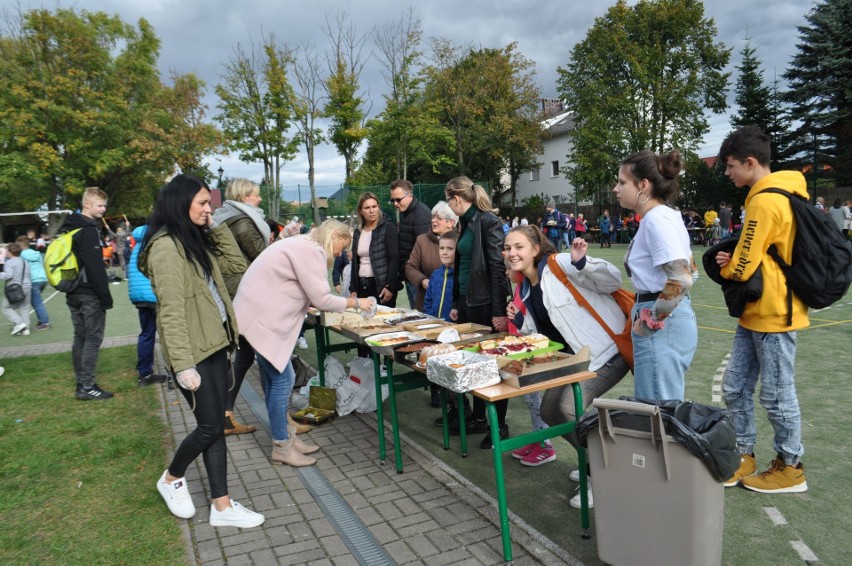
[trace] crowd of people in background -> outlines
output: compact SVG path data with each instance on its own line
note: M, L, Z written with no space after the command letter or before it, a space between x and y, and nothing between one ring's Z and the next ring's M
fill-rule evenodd
M398 218L387 215L377 194L365 191L356 202L354 228L333 218L310 228L296 215L285 226L264 218L259 185L244 178L229 181L222 207L212 211L208 185L194 175L178 175L159 191L151 218L134 229L125 219L113 233L104 220L108 196L97 187L85 190L79 211L66 217L59 232L75 230L73 245L84 277L65 296L73 327L72 359L78 400L107 400L114 395L97 384L97 362L108 310L114 306L109 284L129 279L129 297L139 316L136 370L140 387L173 379L195 415L197 426L182 442L156 484L171 513L185 519L196 513L184 472L201 455L209 484L212 526L254 527L266 519L229 498L225 436L255 432L255 426L239 423L233 409L248 369L257 361L272 432L271 462L297 467L314 465L320 447L303 441L288 411L295 375L292 357L296 349L307 349L303 319L309 304L326 311L374 313L377 304L394 307L403 288L412 308L451 322L482 324L494 332L542 333L570 353L591 346L591 368L599 378L582 384L584 407L633 372L635 397L652 401L685 399L685 377L697 345L698 330L689 292L697 275L690 247L739 237L747 217L789 257L789 234L771 227L770 210L789 220L778 198L759 194L771 182L807 195L801 173L770 173L764 134L746 127L728 137L720 152L735 186L751 188L744 205L710 204L704 213L674 207L682 165L680 153L638 152L623 159L613 193L623 214L604 209L594 221L549 203L534 223L523 217L499 217L486 190L465 176L448 181L443 196L431 209L416 196L413 184L402 178L389 184L390 202ZM724 399L733 416L742 457L740 470L725 483L768 493L806 491L795 390L789 387L773 401L760 395L775 429L776 459L765 473L756 473L753 385L769 370L792 385L796 329L808 326L806 306L793 301L793 326L781 324L773 309L782 293L764 271L764 296L741 316L723 386ZM52 328L43 297L48 283L42 257L51 239L32 230L0 249L0 279L19 287L23 297L12 304L4 292L2 310L16 336L30 335L30 306L36 315L36 331ZM632 356L626 360L611 337L629 322L610 294L621 288L621 273L613 264L587 254L591 242L608 249L615 243L628 244L623 264L636 294L631 313ZM576 418L570 386L527 397L533 429L538 429ZM450 405L450 433L484 434L479 446L492 448L484 401L464 397L463 406ZM835 199L830 209L820 196L815 205L848 237L852 230L852 200ZM511 454L524 465L537 466L556 460L554 446L548 441L522 447ZM754 232L715 257L722 277L730 278ZM500 438L509 437L506 400L495 403ZM154 352L157 334L166 366L155 371ZM574 297L571 287L601 315L593 317ZM440 389L432 387L430 404L440 407ZM575 470L573 480L590 470ZM593 505L590 480L587 500ZM783 423L772 415L784 412ZM570 504L580 506L579 494Z

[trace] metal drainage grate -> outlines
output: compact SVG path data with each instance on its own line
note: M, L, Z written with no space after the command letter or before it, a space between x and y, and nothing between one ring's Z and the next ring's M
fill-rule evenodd
M339 493L330 483L325 475L316 467L296 468L300 478L340 537L353 554L360 564L370 566L396 566L395 562L387 553ZM271 433L265 402L261 398L248 381L244 381L241 388L241 394L266 430Z

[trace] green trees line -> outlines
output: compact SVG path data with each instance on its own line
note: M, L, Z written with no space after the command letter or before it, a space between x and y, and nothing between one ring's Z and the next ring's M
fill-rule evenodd
M307 155L311 198L314 194L315 149L330 143L343 158L347 184L380 185L400 176L421 183L442 183L461 173L507 190L505 205L514 200L518 176L537 167L543 141L541 96L532 62L514 44L492 47L423 35L421 21L413 10L366 33L358 30L345 12L327 14L322 29L326 46L285 44L269 33L257 43L237 44L221 66L216 107L211 116L203 101L207 87L195 74L172 74L165 81L156 70L160 41L146 19L131 25L104 13L59 9L4 14L0 40L0 209L7 211L75 206L84 187L96 185L107 191L112 204L130 216L145 216L158 186L175 171L194 172L212 181L214 175L204 158L227 151L263 166L263 183L272 188L269 215L278 217L282 169L301 152ZM695 153L709 129L706 111L727 112L727 90L733 85L735 106L730 127L756 122L774 138L774 165L809 169L813 184L851 185L849 81L852 53L848 37L852 24L852 0L826 0L815 3L799 28L797 52L780 78L764 79L757 50L747 41L735 78L727 70L732 50L716 39L717 29L698 0L642 0L632 5L620 0L598 17L582 41L565 53L565 64L558 68L558 96L574 114L575 125L566 148L565 182L584 198L597 198L611 187L618 162L628 153L646 148L658 151L676 148L687 154L689 163L683 185L685 204L700 207L730 187L718 171L709 171ZM381 67L385 88L380 100L372 99L361 82L362 70L371 57Z

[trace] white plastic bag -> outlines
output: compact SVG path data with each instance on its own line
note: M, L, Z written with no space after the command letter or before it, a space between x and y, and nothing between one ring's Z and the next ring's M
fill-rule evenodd
M336 390L336 411L339 416L345 416L357 409L363 400L367 393L359 384L351 380L342 363L333 356L328 356L325 360L325 377L326 387L332 388Z
M364 398L355 410L359 413L374 412L377 408L375 386L375 378L373 360L369 358L356 358L351 363L349 371L349 380L356 383L365 394ZM382 401L386 400L389 394L388 386L385 383L382 387Z

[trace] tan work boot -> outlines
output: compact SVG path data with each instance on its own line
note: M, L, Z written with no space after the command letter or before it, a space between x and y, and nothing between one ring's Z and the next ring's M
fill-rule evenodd
M225 411L225 435L234 435L246 433L252 433L256 431L256 427L251 425L245 425L238 422L235 418L232 411Z
M289 424L287 427L288 434L294 442L293 447L303 454L311 454L316 452L320 449L318 446L306 443L299 438L296 431L297 427Z
M287 416L288 426L295 426L297 434L303 434L313 430L314 426L309 424L297 423L288 412Z
M271 458L273 462L284 464L294 467L302 467L314 465L317 461L313 458L305 455L298 451L294 446L295 437L291 436L287 441L274 441L272 451Z
M754 475L756 472L756 465L755 456L748 454L742 454L741 459L740 466L736 472L727 480L722 484L726 487L733 487L739 485L744 478Z

